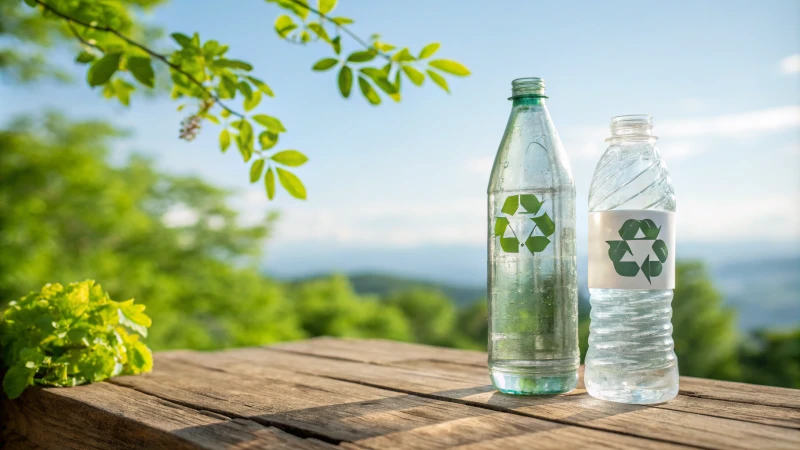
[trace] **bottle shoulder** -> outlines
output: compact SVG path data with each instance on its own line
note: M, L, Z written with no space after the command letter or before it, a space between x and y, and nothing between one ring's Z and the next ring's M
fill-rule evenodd
M574 182L566 151L544 105L534 105L530 107L514 107L497 152L489 181L488 192L500 192L512 190L559 188L564 189L574 189Z
M641 141L628 143L611 143L599 160L594 172L589 193L589 212L628 209L647 209L669 211L676 211L675 195L669 171L654 142Z

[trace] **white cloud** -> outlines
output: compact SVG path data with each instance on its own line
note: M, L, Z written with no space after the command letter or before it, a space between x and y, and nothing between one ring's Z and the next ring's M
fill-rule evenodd
M485 198L459 198L449 201L435 201L431 202L417 201L399 204L390 202L369 202L333 207L317 207L310 205L290 206L282 210L281 217L276 230L276 241L283 243L292 242L330 244L344 244L354 247L412 247L430 244L472 245L482 243L485 239Z
M781 74L791 74L800 73L800 54L796 54L785 57L781 60L779 64Z
M717 241L748 237L753 241L766 240L775 241L796 239L800 237L800 205L795 197L784 195L733 196L725 197L712 193L707 196L678 196L678 227L681 237L690 240L704 240Z
M698 139L706 140L713 138L731 138L758 137L778 132L800 128L800 106L784 106L741 113L704 117L659 120L655 117L653 131L656 136L671 139L670 148L663 148L664 156L683 158L702 151L705 147ZM604 140L611 134L607 127L579 127L565 130L561 136L571 157L578 159L597 159L607 146Z

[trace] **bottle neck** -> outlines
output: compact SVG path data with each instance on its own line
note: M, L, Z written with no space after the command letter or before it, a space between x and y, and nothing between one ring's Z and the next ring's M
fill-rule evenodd
M541 105L545 105L545 101L546 97L530 96L521 96L512 98L512 107L523 106Z
M637 115L619 116L612 118L610 127L611 133L611 137L606 141L615 142L638 141L654 141L658 138L652 134L652 118L648 115L641 114Z

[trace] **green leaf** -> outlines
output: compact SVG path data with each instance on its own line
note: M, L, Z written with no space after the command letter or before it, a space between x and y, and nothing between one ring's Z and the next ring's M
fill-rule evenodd
M245 111L250 111L256 107L261 102L262 96L261 91L254 91L256 92L251 92L251 96L244 101L243 104Z
M328 13L334 9L337 3L337 0L319 0L318 6L318 10L323 14L327 14Z
M223 129L219 136L219 145L222 152L226 151L230 145L230 134L228 130L227 129Z
M9 399L17 399L28 386L33 384L33 378L38 368L28 368L24 366L14 365L6 373L3 382L3 388L5 393Z
M267 194L269 200L273 199L275 195L275 176L272 168L269 168L266 173L265 178L265 186Z
M337 55L340 54L341 50L341 38L340 36L336 36L331 42L331 44L334 50Z
M531 253L535 253L542 252L548 245L551 241L547 237L541 236L531 236L526 240L525 245Z
M276 133L285 132L286 130L282 124L280 120L274 117L263 114L257 114L252 117L253 120L265 127L271 131Z
M265 163L263 159L257 159L252 165L250 171L250 182L253 183L257 182L260 178L264 168Z
M504 217L497 217L496 220L494 230L494 235L499 237L503 236L509 224L509 220Z
M508 237L510 238L500 237L500 245L504 252L509 253L519 253L520 244L518 239L515 237Z
M346 61L359 63L362 62L366 62L374 59L377 53L371 49L367 51L359 51L351 53L348 57Z
M330 38L325 29L319 23L313 22L308 24L308 28L312 30L319 38L327 42L330 42Z
M533 194L520 194L520 203L526 211L527 213L534 214L538 213L539 209L540 209L544 202L540 202L537 197Z
M303 184L297 176L286 170L280 168L276 168L280 183L289 194L296 198L306 200L306 190Z
M613 264L616 272L620 275L626 277L633 277L637 275L640 269L636 262L630 261L624 262L614 262Z
M325 58L316 62L312 68L312 70L317 71L324 71L328 70L332 68L338 64L338 60L334 58Z
M542 215L537 217L532 218L531 220L536 223L537 226L544 236L550 236L554 233L555 229L555 225L546 212Z
M624 222L622 226L618 232L621 237L625 240L629 240L634 239L637 233L640 229L639 221L634 219L629 219Z
M439 86L444 90L449 93L449 88L447 82L443 77L436 73L430 70L426 70L426 72L433 82Z
M388 94L393 94L397 93L395 86L390 82L386 76L384 71L379 69L371 68L365 68L360 70L360 72L366 75L373 80L378 87L382 90Z
M153 88L154 86L155 76L150 57L131 57L127 59L127 67L134 77L137 80L144 85Z
M302 153L296 150L285 150L275 154L271 156L271 159L278 163L289 166L293 167L297 167L302 165L308 161L308 158Z
M124 373L128 374L135 375L152 371L153 365L153 360L152 353L148 347L141 342L135 341L128 345L127 350L129 362Z
M236 143L244 162L249 162L252 156L252 148L241 135L236 137Z
M268 150L272 148L277 144L278 140L278 134L270 131L264 131L259 134L259 142L263 150Z
M441 60L433 60L429 62L430 66L440 70L454 75L461 76L466 76L470 74L470 71L464 66L456 61L440 59Z
M518 209L519 203L519 195L515 195L507 197L501 210L504 213L508 215L514 215Z
M342 25L346 25L354 23L355 22L351 19L346 17L335 17L331 19L335 24L340 26Z
M435 42L425 46L420 52L418 59L425 59L431 56L439 49L440 45L439 43Z
M237 86L239 91L249 100L253 97L253 93L252 89L250 85L244 81L240 81Z
M391 58L392 61L402 62L413 61L416 59L411 55L408 48L404 48L394 54Z
M306 31L302 31L300 37L301 42L306 43L310 41L311 39L311 38L310 34Z
M237 90L237 85L236 80L230 77L222 76L220 86L222 89L223 98L235 98Z
M120 324L129 328L144 337L147 337L147 328L152 325L151 319L144 313L145 305L139 304L135 304L133 298L127 301L119 303L118 309L119 321Z
M172 33L171 36L181 47L186 48L192 48L193 46L191 38L190 39L187 35L180 33Z
M378 94L374 89L364 77L359 76L358 79L360 88L363 95L371 104L376 105L380 104L381 100Z
M615 263L620 262L626 253L633 255L628 243L625 241L606 241L610 247L608 251L609 258Z
M288 15L280 15L276 20L274 27L276 31L280 37L285 39L292 31L298 27Z
M415 68L410 66L402 66L402 70L406 75L415 85L420 86L423 84L425 77L423 73L419 71Z
M108 54L103 57L92 64L87 74L87 78L88 82L92 87L104 84L109 80L118 69L121 57L121 53L116 53L114 54Z
M652 249L661 263L665 263L668 257L668 249L666 243L662 240L658 239L660 240L656 240L652 246Z
M261 80L251 76L246 76L247 79L262 92L270 97L274 97L274 93L268 85Z
M353 80L353 76L352 71L349 67L345 65L340 69L338 79L338 84L340 92L344 98L348 98L350 94L352 88Z
M644 235L646 239L657 239L661 228L657 226L653 220L649 219L639 220L639 226Z
M75 61L79 63L84 64L94 61L96 59L94 55L85 51L81 51L78 55L75 60Z

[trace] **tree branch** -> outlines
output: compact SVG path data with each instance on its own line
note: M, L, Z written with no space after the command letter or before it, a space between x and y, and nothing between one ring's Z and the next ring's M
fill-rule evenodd
M375 50L380 55L386 59L391 61L391 56L383 52L376 49L353 32L346 26L337 24L330 17L318 10L298 0L289 0L293 3L314 13L320 17L325 19L334 24L338 28L342 30L367 50Z
M215 103L232 114L240 118L245 119L244 115L230 108L222 102L218 96L208 89L208 87L178 65L172 62L164 55L156 52L143 44L137 42L118 31L107 26L92 25L81 21L59 11L41 0L35 0L35 2L61 19L66 21L72 32L79 41L102 51L98 46L90 43L80 36L74 28L73 24L77 24L89 29L113 34L129 44L142 50L152 57L161 61L175 71L185 76L194 84L201 88L207 97L213 99Z

